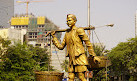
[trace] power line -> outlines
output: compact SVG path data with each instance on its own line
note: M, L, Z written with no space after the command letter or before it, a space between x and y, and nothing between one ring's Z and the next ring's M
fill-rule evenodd
M54 45L54 48L56 52L57 57L60 65L61 67L61 63L59 57L57 53L57 51Z
M104 48L100 41L100 40L95 31L93 30L100 44L102 48L102 53L104 49Z

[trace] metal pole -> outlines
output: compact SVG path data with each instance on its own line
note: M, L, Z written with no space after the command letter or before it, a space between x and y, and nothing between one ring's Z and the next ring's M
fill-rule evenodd
M88 0L88 27L90 27L90 0ZM89 35L89 41L90 39L90 34L91 34L90 30L88 31Z
M90 0L88 0L88 27L90 27ZM89 73L87 71L87 81L89 81ZM89 33L89 41L90 39L90 29L88 33ZM87 52L87 56L89 56L88 51ZM88 50L88 49L87 48L87 50Z
M50 64L52 53L52 36L50 34L50 55L49 56L50 60L48 64L48 72L50 69Z
M88 27L90 27L90 0L88 0Z
M108 58L107 56L106 67L106 81L107 81L107 64Z

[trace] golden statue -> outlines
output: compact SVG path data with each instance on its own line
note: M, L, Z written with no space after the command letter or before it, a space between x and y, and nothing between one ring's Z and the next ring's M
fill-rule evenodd
M88 37L85 33L84 29L82 28L77 28L75 25L75 24L77 21L77 20L76 16L72 14L68 14L67 17L67 24L70 28L66 33L63 40L61 44L60 43L57 39L54 34L55 34L55 32L54 30L51 34L53 38L53 43L57 48L61 50L64 49L65 46L67 46L67 55L65 56L69 57L69 65L68 69L69 75L69 81L74 81L75 74L77 73L80 80L82 81L86 81L85 77L84 76L84 72L87 71L87 67L88 63L87 56L86 57L84 48L83 44L83 40L84 41L88 49L89 55L92 56L92 57L96 63L97 60L99 62L100 60L97 56L96 58L96 54L95 54L91 43L90 42L89 38Z

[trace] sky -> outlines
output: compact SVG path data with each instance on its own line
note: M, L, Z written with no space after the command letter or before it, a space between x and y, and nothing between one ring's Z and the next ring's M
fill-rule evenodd
M104 43L102 44L106 46L106 49L110 50L118 44L118 43L127 41L127 39L135 37L135 16L137 8L137 0L90 0L90 24L95 27L95 33L93 33L93 38L91 35L91 42L98 43ZM88 26L88 0L53 0L55 1L47 2L35 2L29 3L29 13L33 13L36 16L45 16L49 19L55 24L61 28L59 29L64 29L68 28L66 24L66 18L67 14L72 14L76 15L78 22L77 20L76 26L79 27L84 27ZM14 13L17 14L19 14L26 13L26 4L24 3L16 3L17 0L15 0L15 7ZM103 25L107 25L108 24L114 24L114 26L112 27L107 27ZM42 1L40 0L29 0L32 1ZM105 27L103 27L99 28L97 27L103 26ZM21 1L26 1L24 0L19 0ZM97 38L98 36L99 40ZM63 34L62 37L63 39ZM46 1L48 0L44 0Z

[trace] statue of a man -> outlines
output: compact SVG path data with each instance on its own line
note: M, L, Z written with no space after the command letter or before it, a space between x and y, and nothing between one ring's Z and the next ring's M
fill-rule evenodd
M87 67L88 63L87 56L86 57L84 48L83 44L83 40L84 41L88 49L89 55L91 55L94 59L94 61L100 61L100 60L97 56L96 58L96 54L95 54L92 46L88 37L85 33L84 29L82 28L77 28L75 25L75 24L77 21L77 20L76 16L72 14L68 14L67 17L67 24L70 28L71 29L67 31L61 44L60 43L57 39L54 34L55 34L55 32L51 32L53 33L51 34L53 38L53 43L57 48L61 50L64 49L65 46L67 46L67 55L65 56L69 57L69 65L68 69L69 75L69 81L74 81L75 74L78 73L78 76L81 81L86 81L85 77L84 76L84 72L87 71Z

